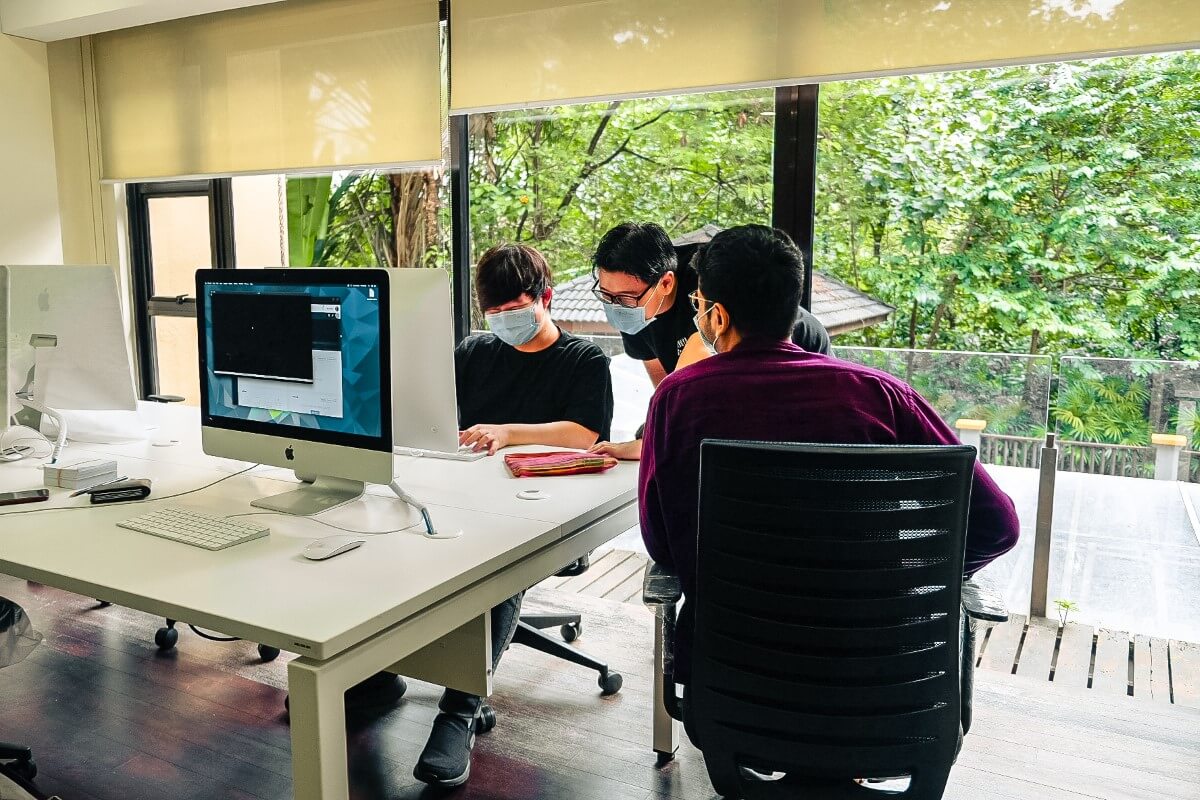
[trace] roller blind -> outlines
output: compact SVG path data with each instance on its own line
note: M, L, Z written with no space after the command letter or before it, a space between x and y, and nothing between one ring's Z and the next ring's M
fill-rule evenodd
M453 0L451 5L452 111L458 113L716 88L775 85L1190 48L1200 47L1200 0Z
M279 172L297 173L368 167L419 167L441 162L442 118L439 18L437 0L293 0L96 35L93 52L104 180L123 181Z

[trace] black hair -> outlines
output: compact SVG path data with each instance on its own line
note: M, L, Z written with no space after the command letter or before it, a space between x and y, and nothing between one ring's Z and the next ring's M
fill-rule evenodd
M675 250L665 230L657 224L647 223L625 222L611 229L602 237L593 257L593 268L632 275L648 284L655 284L664 274L676 270L677 262Z
M762 225L743 225L722 231L697 253L692 263L698 275L699 288L706 300L724 305L731 318L731 323L744 338L767 337L781 340L790 339L796 321L804 287L804 256L785 232Z
M552 275L545 257L535 248L522 244L504 244L494 246L484 253L476 266L475 281L476 294L482 310L499 306L517 299L526 293L536 300L543 296L552 283Z

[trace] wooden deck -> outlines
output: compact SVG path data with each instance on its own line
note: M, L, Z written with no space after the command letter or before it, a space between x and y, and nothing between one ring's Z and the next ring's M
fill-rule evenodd
M286 656L273 664L258 664L252 643L209 643L183 629L177 652L159 656L151 642L157 619L117 607L99 609L92 600L0 576L0 593L24 605L47 641L22 664L0 671L0 739L31 743L42 771L41 786L67 800L283 800L291 795L288 727L282 713ZM575 608L586 616L581 648L608 658L625 677L625 688L615 697L601 698L591 673L522 648L512 648L501 664L492 701L500 721L495 731L478 739L471 783L450 797L472 800L709 800L714 797L699 753L686 743L675 762L659 771L649 750L652 616L641 607L594 595L627 592L634 564L600 565L587 593L537 588L526 599L531 610ZM980 673L974 730L966 739L947 794L949 800L1200 800L1200 710L1051 683L1001 671ZM348 720L353 797L357 800L412 800L434 796L410 776L436 710L439 688L413 681L404 700L386 713Z
M991 627L977 642L977 668L1049 682L1056 688L1086 689L1114 696L1127 696L1159 703L1176 704L1200 708L1200 645L1187 642L1161 639L1071 623L1061 630L1057 620L1033 619L1014 614L1008 623ZM540 585L545 588L640 606L641 602L641 579L648 560L643 554L616 549L603 553L584 574L569 579L553 578Z

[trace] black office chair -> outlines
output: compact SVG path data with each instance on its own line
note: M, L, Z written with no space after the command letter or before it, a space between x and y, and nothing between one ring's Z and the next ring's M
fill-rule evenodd
M6 598L0 597L0 668L14 665L23 660L41 642L43 637L33 629L28 617L20 606ZM27 746L0 742L0 762L7 762L7 769L18 777L31 781L38 774L31 749Z
M518 625L513 637L513 643L528 647L563 660L594 670L599 674L598 683L603 696L615 695L622 688L623 679L620 674L611 670L607 664L591 657L576 649L568 646L582 635L582 618L580 614L552 614L533 613L520 615ZM485 703L481 708L477 731L481 733L489 732L495 727L496 717L494 709ZM583 574L590 566L590 556L585 556L556 573L555 577L572 577ZM542 631L556 627L560 628L560 634L567 644L554 639Z
M596 671L599 675L598 684L604 696L618 693L623 684L623 678L619 673L611 671L608 665L543 633L546 629L558 628L564 641L569 644L579 638L583 630L581 614L522 614L513 642ZM556 577L571 577L583 574L590 566L590 559L586 556L558 572Z
M909 778L906 789L886 796L910 800L940 799L969 722L974 626L962 620L963 601L973 603L967 614L998 622L1008 618L1000 603L982 601L979 590L963 591L964 543L975 451L965 446L857 446L752 443L708 440L702 444L696 597L687 598L695 619L690 681L681 700L674 687L674 672L668 657L664 702L703 753L713 785L724 798L878 798L872 779ZM645 600L671 620L679 586L659 569L647 572Z

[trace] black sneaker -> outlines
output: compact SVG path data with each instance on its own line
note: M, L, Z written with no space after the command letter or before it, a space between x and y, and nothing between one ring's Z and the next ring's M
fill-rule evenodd
M407 686L403 677L387 672L381 672L348 689L345 694L345 704L347 711L352 711L393 705L401 699L407 690Z
M441 711L434 721L430 736L414 770L414 777L430 785L445 788L461 786L470 778L471 756L480 709L482 702L480 698L447 691L439 705Z

